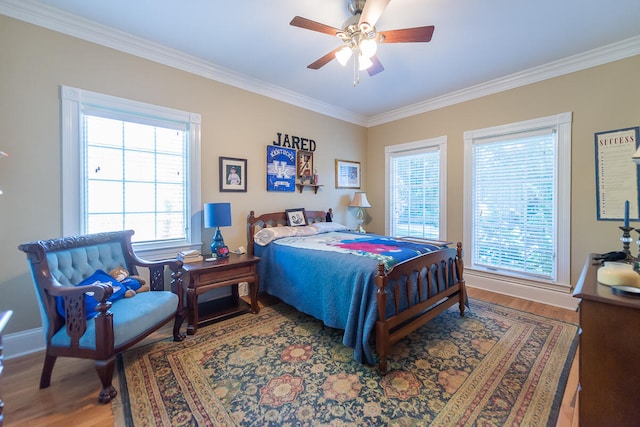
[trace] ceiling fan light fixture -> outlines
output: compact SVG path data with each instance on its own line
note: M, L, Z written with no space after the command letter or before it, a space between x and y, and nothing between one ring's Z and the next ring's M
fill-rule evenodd
M359 24L359 29L361 33L366 34L372 33L375 32L375 28L367 22L363 22Z
M365 56L361 54L359 57L359 61L358 67L359 71L363 71L367 69L373 65L373 63L370 58Z
M352 49L347 46L344 46L344 47L337 51L335 55L336 58L341 65L344 66L346 65L352 55Z
M377 44L375 40L376 39L372 39L368 38L361 41L359 46L362 53L362 56L367 58L368 59L372 57L376 53L377 49Z

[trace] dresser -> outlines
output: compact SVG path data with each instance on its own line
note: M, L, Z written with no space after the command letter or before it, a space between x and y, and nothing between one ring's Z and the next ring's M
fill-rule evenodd
M573 296L580 299L579 307L580 315L579 374L580 385L578 402L580 426L640 426L640 298L613 295L610 287L597 283L597 271L599 264L594 265L591 254L586 261Z

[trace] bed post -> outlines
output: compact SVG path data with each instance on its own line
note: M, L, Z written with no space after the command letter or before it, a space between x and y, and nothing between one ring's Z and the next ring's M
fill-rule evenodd
M386 321L386 311L385 311L387 299L386 285L387 281L384 264L379 263L375 280L376 285L378 289L376 295L377 301L378 315L379 319L376 323L376 337L375 335L376 348L379 359L379 368L382 375L386 374L387 366L387 351L389 343L389 330Z
M455 260L457 272L459 288L460 288L459 295L459 303L460 315L464 317L465 308L467 301L466 286L463 274L464 270L462 243L457 241L457 255Z
M253 256L254 254L254 245L253 226L255 222L255 211L251 210L247 220L247 251L249 255Z

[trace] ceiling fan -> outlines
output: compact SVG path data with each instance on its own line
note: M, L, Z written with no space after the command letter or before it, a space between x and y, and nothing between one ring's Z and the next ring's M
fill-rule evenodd
M325 65L335 58L344 66L353 55L354 58L354 86L359 83L359 71L366 69L369 75L373 76L383 71L384 68L376 55L377 45L383 43L430 42L434 31L434 25L378 32L374 26L391 0L348 0L348 10L353 16L346 20L341 29L336 28L299 16L295 16L290 23L290 25L335 36L344 42L343 46L338 47L307 66L307 68L318 69Z

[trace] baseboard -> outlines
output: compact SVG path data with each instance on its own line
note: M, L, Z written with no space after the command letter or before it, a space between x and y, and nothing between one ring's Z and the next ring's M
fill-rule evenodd
M2 339L3 349L3 355L6 360L30 354L36 352L45 350L45 346L44 333L42 328L34 328L36 329L27 330L16 333L3 335Z
M467 287L481 289L519 298L537 302L554 306L571 310L577 310L579 300L573 297L571 293L566 289L554 290L521 284L519 283L492 278L481 275L476 275L469 271L465 270L465 279Z

